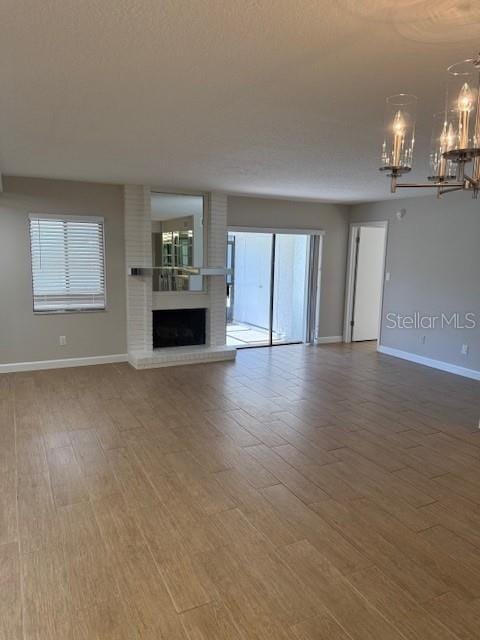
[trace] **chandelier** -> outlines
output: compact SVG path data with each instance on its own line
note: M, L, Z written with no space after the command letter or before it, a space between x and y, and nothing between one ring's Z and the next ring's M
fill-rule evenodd
M415 138L415 118L418 99L415 95L399 94L387 98L385 113L385 137L382 147L380 171L386 172L391 181L391 192L395 193L398 188L436 188L438 197L445 193L462 190L472 191L472 198L477 198L480 188L480 55L476 58L468 59L447 68L447 86L445 107L443 111L434 115L430 154L430 166L431 174L426 183L403 183L398 181L399 177L411 171Z

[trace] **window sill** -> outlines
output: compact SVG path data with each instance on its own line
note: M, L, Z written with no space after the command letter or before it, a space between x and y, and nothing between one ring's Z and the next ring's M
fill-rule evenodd
M105 313L107 310L107 308L100 309L69 309L47 310L34 310L33 314L38 316L51 315L81 314L88 313Z

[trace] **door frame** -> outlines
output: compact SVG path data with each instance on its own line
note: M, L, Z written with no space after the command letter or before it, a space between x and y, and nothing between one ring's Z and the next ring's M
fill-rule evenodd
M265 233L281 235L283 234L298 235L312 235L325 236L325 231L321 229L284 228L282 227L260 227L248 226L228 225L227 232L238 232L261 233Z
M352 323L353 317L354 305L356 266L357 244L358 231L362 227L380 227L385 229L385 233L382 266L383 270L379 317L379 333L378 344L380 344L382 325L386 262L389 221L370 221L368 222L360 222L350 223L349 228L349 233L346 276L345 300L344 329L343 343L352 343L353 326Z
M227 234L227 250L226 263L227 269L231 269L229 273L227 271L226 282L227 288L227 292L229 291L228 288L230 285L230 306L227 310L226 315L226 325L230 322L231 318L229 317L233 308L234 303L235 291L234 286L235 282L234 264L235 266L235 240L230 244L228 237L228 231ZM228 249L231 245L230 260L230 266L229 261Z
M315 236L319 238L318 245L318 261L316 267L316 274L312 275L310 262L308 265L307 284L308 294L305 301L305 325L303 335L303 343L305 343L309 338L312 344L317 344L320 330L320 320L321 286L323 263L323 243L325 231L321 229L279 228L244 226L229 225L227 228L227 237L229 232L263 233L272 235L271 273L270 302L270 326L269 331L270 341L270 345L248 345L237 348L257 348L277 346L282 346L290 344L298 344L298 342L293 343L289 342L274 344L272 339L273 325L273 311L274 289L275 283L274 274L276 243L276 235L300 235ZM314 308L310 310L310 314L307 313L311 291L309 287L316 283L316 289L313 293Z

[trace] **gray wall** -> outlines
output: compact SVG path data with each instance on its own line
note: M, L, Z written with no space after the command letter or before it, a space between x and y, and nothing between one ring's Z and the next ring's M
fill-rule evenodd
M6 177L4 181L4 192L0 194L0 364L77 357L126 353L125 288L123 198L121 186L65 181ZM342 335L348 220L358 222L388 219L387 267L392 279L385 285L383 317L388 312L407 314L417 312L434 315L474 312L479 325L475 330L447 329L388 329L384 320L381 335L382 345L480 371L480 202L472 200L468 194L451 194L438 201L435 197L398 199L349 207L330 204L234 196L228 197L228 222L229 226L321 229L325 231L322 280L321 337ZM32 311L31 271L27 220L29 213L88 214L104 216L106 228L107 285L108 309L104 312L37 316ZM403 207L408 211L402 222L396 219L395 212ZM462 344L468 344L471 350L466 357L460 353ZM67 336L67 347L59 347L59 335Z
M348 207L342 205L275 199L229 196L228 201L228 225L264 228L317 229L325 231L323 246L323 261L320 324L320 337L339 336L343 335L343 318L348 222Z
M352 222L379 220L389 220L386 268L391 274L391 281L385 283L381 344L390 347L475 370L480 370L480 201L475 201L466 193L452 193L439 200L433 196L413 198L358 205L351 208L350 217ZM472 312L477 316L477 328L473 330L448 328L432 330L417 329L388 329L385 320L386 313L391 312L410 314L416 311L425 314L435 315ZM404 207L407 213L403 221L396 220L395 212ZM465 356L460 353L462 344L469 344L470 354ZM421 341L422 335L427 337L424 345Z
M4 192L0 194L0 364L41 360L126 353L125 275L124 252L123 195L121 186L65 181L8 177L3 179ZM55 315L34 315L32 309L31 267L29 250L28 213L91 215L103 216L105 221L107 297L107 310L103 312L78 313ZM59 347L59 335L67 336L67 346Z

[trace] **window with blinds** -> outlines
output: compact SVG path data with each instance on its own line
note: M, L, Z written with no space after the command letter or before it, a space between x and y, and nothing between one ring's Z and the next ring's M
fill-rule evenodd
M104 309L106 305L105 284L104 224L103 218L91 217L32 215L29 217L31 250L34 311L39 312L90 310Z

